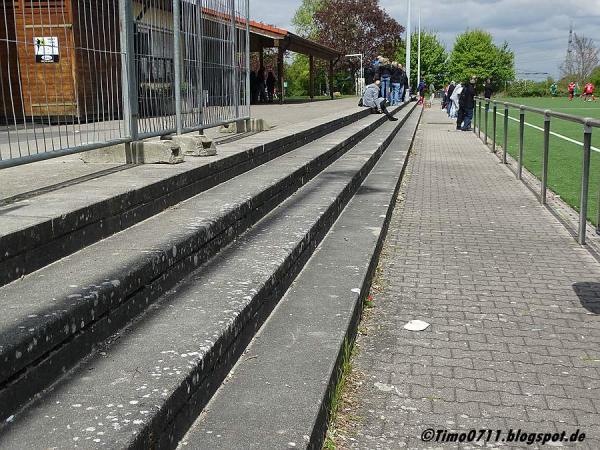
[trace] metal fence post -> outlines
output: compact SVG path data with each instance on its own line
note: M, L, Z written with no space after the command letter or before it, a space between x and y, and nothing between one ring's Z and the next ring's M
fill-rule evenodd
M246 43L246 59L245 63L246 77L246 105L248 114L250 114L251 96L250 86L251 82L250 71L249 69L250 59L250 11L249 0L246 0L245 6L246 10L246 37L245 35Z
M542 177L541 196L540 200L542 205L546 205L547 201L548 168L549 152L550 131L551 121L551 117L548 110L544 113L544 137L543 158Z
M504 131L503 142L503 151L502 162L503 164L507 164L507 158L508 136L509 114L509 110L508 105L505 104L504 111L504 128L503 133Z
M134 22L132 0L119 0L119 15L121 58L121 78L123 109L124 130L127 137L134 141L138 140L138 122L139 116L138 95L136 75L136 69L134 39Z
M485 107L484 128L484 144L487 145L488 143L488 115L489 111L490 101L491 100L487 99L485 101Z
M482 109L482 103L481 99L479 99L478 110L478 136L481 140L481 127Z
M203 9L202 2L199 1L197 15L197 33L198 57L200 65L198 80L198 85L200 112L200 116L199 125L205 125L205 109L207 105L205 101L204 88L204 59L205 55L204 48L204 30ZM200 128L199 134L204 134L204 130Z
M524 149L524 138L525 116L525 111L522 105L520 109L519 132L519 149L518 164L517 177L520 181L522 178L523 163Z
M472 128L473 133L476 134L477 126L477 118L478 120L477 113L477 99L474 101L476 102L473 109L473 113Z
M591 148L592 128L589 123L589 119L586 119L586 122L584 126L584 138L583 161L580 205L580 211L578 241L580 245L586 245L586 240L587 214L588 206L589 178L591 153Z
M176 124L176 133L181 135L183 130L182 113L182 96L181 94L182 80L181 61L182 63L181 52L181 7L180 0L173 0L173 23L174 45L174 90L175 102Z
M240 91L238 85L239 75L237 72L237 41L236 18L236 0L230 0L231 10L231 36L232 56L231 54L232 62L232 92L234 103L236 118L239 118L239 109L240 99L239 101Z
M496 151L497 126L497 104L495 100L493 103L493 112L492 123L493 135L492 148L492 152L495 153Z

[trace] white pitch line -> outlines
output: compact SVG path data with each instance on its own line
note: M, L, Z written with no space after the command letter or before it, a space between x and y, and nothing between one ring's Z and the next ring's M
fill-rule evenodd
M560 134L551 131L550 134L554 136L564 140L578 145L583 147L583 143L570 138ZM525 122L525 125L543 132L545 130L538 126ZM591 146L591 150L600 153L600 149L593 146ZM509 119L520 123L520 119L513 118L509 114ZM504 113L498 112L497 114L504 117Z

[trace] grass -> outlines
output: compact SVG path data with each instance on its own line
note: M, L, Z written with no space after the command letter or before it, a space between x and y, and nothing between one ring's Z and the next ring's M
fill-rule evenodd
M336 385L330 401L329 410L330 414L329 417L328 432L322 448L329 450L335 450L336 446L335 441L332 435L333 425L336 422L338 413L343 400L343 395L347 380L352 370L353 342L349 341L346 337L343 346L343 352L341 365L339 371L340 372L339 379Z
M572 143L551 135L548 166L548 186L573 208L579 211L583 155L582 146ZM499 102L505 101L585 117L600 119L600 102L584 102L579 99L569 102L567 98L497 98ZM543 131L526 126L524 133L524 166L539 179L541 179L543 151ZM592 151L588 207L588 218L596 225L597 221L600 182L600 153ZM551 131L581 142L583 141L583 129L581 125L552 117ZM509 119L507 152L514 158L518 158L519 123ZM526 112L525 122L543 128L545 119L539 114ZM497 143L503 145L503 117L499 114L497 118ZM600 129L593 129L592 145L600 149ZM509 108L509 117L519 120L519 109ZM492 135L492 113L488 119L488 131ZM504 113L504 106L499 103L497 112ZM484 126L482 119L482 131Z

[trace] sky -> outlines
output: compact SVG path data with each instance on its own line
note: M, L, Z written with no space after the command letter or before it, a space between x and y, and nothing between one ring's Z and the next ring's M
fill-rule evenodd
M412 0L413 27L417 24L418 12L420 8L422 29L436 31L447 49L451 51L456 35L468 29L479 28L490 32L497 43L507 41L515 54L517 77L531 79L545 79L548 75L556 78L560 72L559 67L565 57L568 43L569 29L571 22L575 33L592 38L600 47L600 0L429 0ZM254 19L294 31L290 21L302 0L250 0L251 15ZM380 0L380 5L402 25L406 26L408 0ZM535 76L532 72L542 72ZM353 49L346 49L351 54Z

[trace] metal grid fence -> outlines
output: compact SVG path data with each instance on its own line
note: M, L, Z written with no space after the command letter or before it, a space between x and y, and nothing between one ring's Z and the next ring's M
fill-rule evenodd
M155 136L200 130L249 117L249 0L0 0L0 168L7 167Z

